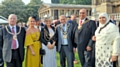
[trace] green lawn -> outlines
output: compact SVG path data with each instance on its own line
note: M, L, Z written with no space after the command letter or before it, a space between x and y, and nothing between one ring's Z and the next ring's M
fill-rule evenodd
M74 67L81 67L80 64L80 63L77 52L75 55L76 60L78 60L79 62L78 64L74 64ZM57 67L61 67L60 64L60 60L58 52L57 54Z

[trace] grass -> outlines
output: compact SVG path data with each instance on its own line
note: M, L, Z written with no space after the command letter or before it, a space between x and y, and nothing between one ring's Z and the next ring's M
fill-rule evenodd
M81 67L80 64L80 63L79 58L77 52L75 55L76 60L79 61L79 63L78 64L74 64L74 67ZM61 67L60 64L60 60L58 52L56 55L57 59L57 67ZM66 65L66 67L67 67L67 66Z

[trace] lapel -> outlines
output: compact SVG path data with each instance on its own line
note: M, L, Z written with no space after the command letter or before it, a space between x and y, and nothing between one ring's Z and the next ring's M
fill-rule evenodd
M19 26L16 26L16 33L18 33L20 28ZM20 34L18 34L17 37L17 38L19 42L19 38Z
M84 29L85 25L88 21L90 19L86 18L82 25L81 29L77 31L79 32L77 33L79 33ZM78 28L78 23L77 26Z
M46 25L45 24L45 28L49 34L49 31Z
M68 29L68 33L70 32L70 29L71 23L67 23L67 27L69 25ZM68 34L67 34L67 35L68 35Z
M12 32L10 26L7 26L8 31ZM8 33L11 38L12 36L12 35Z
M7 25L8 31L12 32L9 25L8 27Z

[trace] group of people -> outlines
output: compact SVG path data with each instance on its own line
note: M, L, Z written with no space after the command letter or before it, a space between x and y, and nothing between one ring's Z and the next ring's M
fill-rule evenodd
M72 15L70 19L68 21L65 15L61 15L59 18L59 22L58 20L55 24L52 24L52 21L49 16L44 19L44 26L42 26L36 18L35 16L30 16L27 23L28 26L27 29L24 28L16 25L17 20L17 16L14 14L10 14L8 18L9 25L5 26L5 27L0 29L0 67L4 67L2 65L5 61L7 67L22 67L22 63L25 59L25 67L57 67L56 58L56 51L58 51L60 56L60 61L61 67L66 67L66 59L67 61L67 66L70 67L74 67L74 63L73 62L75 59L74 52L76 52L76 48L77 48L80 61L82 67L117 67L116 65L118 56L119 48L119 44L120 39L119 30L117 26L111 21L106 13L100 13L99 18L98 16L99 24L100 25L96 24L96 21L88 19L86 9L81 9L79 12L79 21L78 23L75 19L75 15ZM41 53L41 48L44 52L45 51L43 56ZM25 51L24 47L28 47L27 48L26 52ZM41 60L42 58L43 65L41 64ZM26 57L27 58L24 58L25 54L26 53ZM42 56L43 58L40 57Z

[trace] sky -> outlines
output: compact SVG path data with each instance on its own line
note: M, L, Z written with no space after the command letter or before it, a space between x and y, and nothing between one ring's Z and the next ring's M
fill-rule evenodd
M51 3L51 0L41 0L45 3ZM28 4L30 1L31 0L21 0L26 4ZM4 0L0 0L0 4L2 1Z

